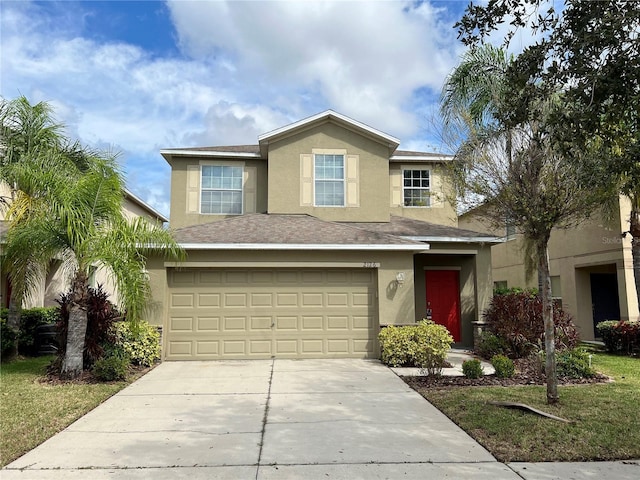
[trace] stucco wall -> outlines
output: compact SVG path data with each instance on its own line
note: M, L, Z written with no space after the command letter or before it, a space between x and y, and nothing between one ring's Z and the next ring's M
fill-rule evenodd
M389 222L388 164L389 154L389 147L332 123L326 123L271 143L269 149L268 212L272 214L286 214L299 213L312 215L324 220L335 221ZM314 149L327 149L346 150L346 155L354 155L358 157L358 207L327 207L301 206L301 154L312 154Z

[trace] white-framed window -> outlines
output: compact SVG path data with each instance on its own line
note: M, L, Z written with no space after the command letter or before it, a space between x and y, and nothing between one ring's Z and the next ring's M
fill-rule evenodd
M407 207L430 207L430 171L426 169L405 169L403 172L403 205Z
M345 206L345 156L341 154L314 154L314 190L315 194L314 203L317 206Z
M201 170L201 181L200 212L204 214L220 214L227 215L242 214L243 206L243 166L213 165L202 165Z

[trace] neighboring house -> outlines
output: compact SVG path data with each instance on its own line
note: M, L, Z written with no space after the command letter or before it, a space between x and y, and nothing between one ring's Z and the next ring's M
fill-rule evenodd
M151 321L163 327L163 357L167 360L241 358L379 357L378 335L381 325L412 324L428 316L449 327L458 345L473 345L473 322L477 321L492 295L490 246L497 240L494 236L457 228L456 211L447 200L448 183L442 166L452 158L445 155L397 150L400 140L333 111L329 110L259 136L257 145L170 149L160 151L172 169L170 225L178 242L187 250L187 260L179 263L150 259L148 267L157 310Z
M45 280L23 305L25 308L57 306L56 300L70 288L68 271L64 273L61 260L52 259ZM126 218L132 219L138 217L144 217L161 225L169 221L166 217L126 189L124 195L123 212ZM110 301L117 302L117 292L109 276L108 272L103 269L96 269L90 279L93 286L102 285L110 295ZM10 285L6 271L0 270L0 307L8 307L10 296ZM7 224L4 220L4 211L0 208L0 253L1 251L1 240L7 229ZM9 197L10 191L7 185L0 183L0 196Z
M553 231L549 243L550 270L553 296L560 299L565 309L571 313L583 339L590 340L596 338L595 325L602 320L629 319L639 319L638 304L635 289L631 250L631 236L622 234L629 229L630 204L627 198L621 196L616 213L611 220L604 220L601 215L596 215L575 229L566 230L558 229ZM499 287L538 287L536 272L529 278L525 277L523 237L511 228L498 232L479 216L475 210L464 214L459 219L459 225L480 231L506 236L507 242L492 246L492 267L494 286Z

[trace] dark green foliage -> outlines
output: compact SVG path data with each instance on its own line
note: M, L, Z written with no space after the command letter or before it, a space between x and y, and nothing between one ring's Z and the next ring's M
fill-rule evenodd
M514 375L515 371L515 366L513 361L507 357L503 355L495 355L490 360L493 367L495 371L495 375L499 378L510 378Z
M505 339L485 330L481 335L476 348L474 349L475 353L485 359L489 359L496 355L505 355L509 350L509 346Z
M99 284L97 288L88 287L89 297L87 303L87 313L88 319L84 353L84 369L90 369L94 362L103 356L104 350L103 346L114 342L110 328L115 321L121 318L121 315L114 305L108 300L108 295ZM60 359L64 357L66 346L66 335L69 316L69 309L71 297L71 293L67 293L58 300L60 313L60 320L58 324L60 350L59 351Z
M619 321L613 320L601 322L596 325L596 329L598 334L602 339L606 347L608 352L619 354L628 354L626 355L640 354L640 322Z
M462 365L462 371L465 377L475 379L482 377L484 375L483 368L479 359L470 359L464 361Z
M21 327L18 342L19 353L28 356L36 356L38 347L37 328L42 325L54 324L59 321L59 310L55 307L37 307L29 309L23 309L21 313Z
M540 348L544 345L544 326L542 312L542 302L540 297L530 292L520 292L501 295L493 297L490 305L484 314L484 319L493 333L504 340L508 347L506 354L512 358L521 358ZM555 326L555 344L557 350L571 349L578 345L579 339L577 330L570 315L562 309L560 302L555 302L553 310L553 318Z
M7 325L6 317L2 316L0 319L0 341L1 345L0 358L4 359L8 355L14 350L15 346L15 342L17 337L17 333L14 329Z
M594 369L590 367L589 354L584 348L574 348L576 349L566 350L556 354L556 364L557 374L559 377L578 378L588 378L595 375Z
M101 358L95 361L92 370L95 377L101 381L113 381L126 379L126 378L131 360L128 354L123 349L117 348L111 348L106 351L104 357Z

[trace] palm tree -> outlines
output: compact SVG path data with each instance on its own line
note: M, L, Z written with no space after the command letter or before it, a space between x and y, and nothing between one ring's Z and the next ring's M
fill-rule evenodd
M45 101L31 106L25 96L10 101L4 99L0 99L0 182L9 187L9 196L0 198L0 208L7 213L7 217L13 225L27 214L29 195L25 193L29 186L20 184L10 171L17 166L35 159L41 160L56 154L62 147L62 126L54 121L52 109ZM14 287L11 291L9 302L8 324L15 332L19 331L21 322L22 292ZM15 208L12 213L7 212L9 208L19 197L22 208ZM13 352L17 353L17 341Z
M96 267L108 269L113 276L119 295L121 307L130 321L141 320L151 293L145 269L146 254L160 251L171 258L181 258L182 253L169 232L142 218L129 222L122 213L123 191L123 180L116 167L115 158L90 155L85 158L88 168L69 179L66 172L49 169L44 171L41 166L34 171L31 164L14 169L13 174L44 194L32 201L29 215L11 227L6 238L5 253L12 282L17 289L28 293L40 281L46 265L53 258L61 259L71 279L71 300L66 350L61 376L74 379L83 370L83 353L87 322L86 304L91 270ZM17 203L10 208L20 208Z

